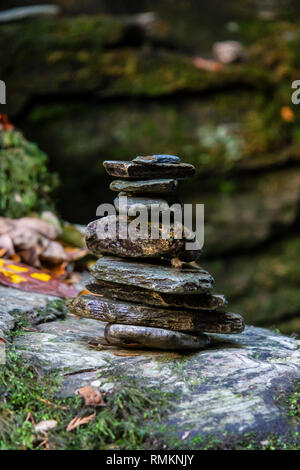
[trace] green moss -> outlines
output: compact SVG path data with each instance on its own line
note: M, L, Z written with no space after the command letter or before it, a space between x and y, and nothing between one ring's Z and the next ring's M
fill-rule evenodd
M20 132L13 130L8 131L0 130L0 158L1 162L0 169L0 215L15 218L26 215L34 211L38 212L52 207L50 199L50 193L57 185L57 177L47 171L47 155L39 149L36 144L27 141Z
M6 365L0 369L0 450L17 449L37 449L40 442L37 438L32 424L26 420L29 412L36 422L50 419L58 421L58 426L47 433L50 449L69 450L90 450L111 448L134 449L142 447L149 438L149 430L148 423L159 418L164 412L169 402L169 398L158 390L119 376L116 388L105 398L106 406L99 408L85 407L80 396L64 399L58 398L60 379L52 374L40 380L35 369L29 364L24 364L16 353L9 351ZM79 427L70 433L66 431L68 423L76 416L82 417L90 415L96 413L94 420L87 424Z

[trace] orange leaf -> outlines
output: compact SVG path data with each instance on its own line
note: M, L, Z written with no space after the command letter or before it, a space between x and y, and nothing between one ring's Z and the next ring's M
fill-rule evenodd
M75 429L79 426L83 424L86 424L93 420L95 416L95 413L94 413L90 415L82 418L78 417L73 418L68 425L66 429L69 432Z
M196 68L208 71L214 72L218 72L223 68L222 63L211 60L205 59L201 57L196 57L193 59L193 63Z
M6 131L11 130L15 127L10 123L6 114L0 114L0 130L1 128L4 129Z
M16 262L13 265L10 261L0 257L0 284L20 289L25 291L36 292L62 297L77 297L77 291L75 287L57 279L46 273L40 270L35 269L27 265Z
M283 106L280 111L281 117L284 121L289 122L294 122L295 120L295 115L293 110L288 106Z
M86 295L90 295L103 297L103 294L100 294L94 293L86 289L83 289L83 290L79 292L77 296L80 297L78 296Z

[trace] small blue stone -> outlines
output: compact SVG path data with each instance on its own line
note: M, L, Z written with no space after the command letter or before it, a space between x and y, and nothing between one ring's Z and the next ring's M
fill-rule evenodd
M180 158L178 156L163 154L159 155L153 155L153 157L155 157L157 161L157 163L178 163L180 162Z

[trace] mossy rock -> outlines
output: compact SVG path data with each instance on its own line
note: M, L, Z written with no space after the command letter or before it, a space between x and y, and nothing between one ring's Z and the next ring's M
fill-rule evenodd
M32 212L40 212L46 209L53 208L50 197L50 194L57 185L58 181L57 176L48 172L47 167L47 155L39 149L37 145L31 142L27 141L21 132L13 130L0 130L0 158L1 162L0 169L0 215L13 218L21 217Z

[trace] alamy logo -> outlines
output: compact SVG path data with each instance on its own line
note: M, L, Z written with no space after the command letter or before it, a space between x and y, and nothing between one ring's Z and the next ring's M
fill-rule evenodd
M294 105L298 105L300 102L300 80L294 80L292 83L291 87L296 90L292 93L291 100Z
M4 81L0 80L0 104L6 104L6 86Z

